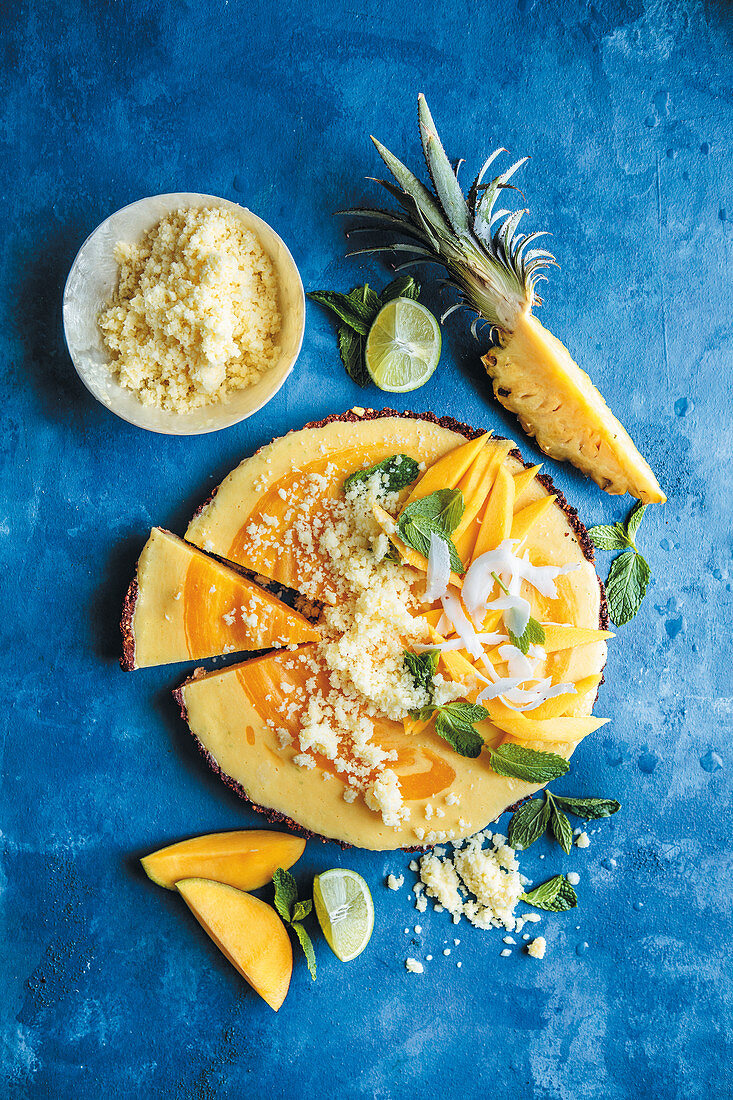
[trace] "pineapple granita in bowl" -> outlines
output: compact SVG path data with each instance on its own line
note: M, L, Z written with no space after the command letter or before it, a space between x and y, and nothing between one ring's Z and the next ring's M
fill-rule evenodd
M64 327L67 344L76 369L87 388L106 408L139 427L166 434L201 434L232 425L252 415L277 393L293 368L302 343L305 316L303 288L296 265L284 242L265 221L233 202L202 194L178 193L148 197L118 211L99 226L82 247L69 274L64 295Z

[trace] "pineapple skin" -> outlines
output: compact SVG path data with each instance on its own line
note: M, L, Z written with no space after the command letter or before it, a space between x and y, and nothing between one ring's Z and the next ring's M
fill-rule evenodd
M652 470L586 373L579 368L561 342L526 309L518 315L511 332L502 334L503 346L492 350L481 359L493 383L494 394L502 405L517 416L524 431L535 438L540 448L553 459L570 462L610 494L617 495L627 492L645 503L664 503L666 499Z

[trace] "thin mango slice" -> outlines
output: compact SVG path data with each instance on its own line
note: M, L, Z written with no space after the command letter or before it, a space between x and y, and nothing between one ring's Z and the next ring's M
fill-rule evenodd
M457 487L463 476L489 440L491 433L487 433L458 447L442 457L429 467L414 487L404 506L423 498L440 489L452 489Z
M472 561L482 554L494 549L510 536L512 527L515 496L515 480L502 464L499 469L481 519L480 529L472 555Z
M601 641L615 637L613 633L609 631L578 627L567 624L544 623L545 639L542 648L549 653Z
M515 511L512 522L510 538L518 540L519 544L515 549L515 553L519 554L523 548L523 544L529 534L542 518L552 507L556 499L554 495L549 494L520 509Z
M522 495L533 481L542 468L541 464L524 469L514 476L515 490L515 501L519 502Z

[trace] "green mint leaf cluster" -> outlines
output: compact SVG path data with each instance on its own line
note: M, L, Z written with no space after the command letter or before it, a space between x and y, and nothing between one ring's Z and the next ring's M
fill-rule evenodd
M279 915L294 931L302 947L312 979L316 981L316 960L311 938L301 921L312 912L312 899L299 901L296 881L290 872L282 868L278 868L274 873L273 880L275 890L274 905Z
M531 799L521 805L511 818L508 829L508 840L513 848L524 850L536 841L549 827L553 836L568 855L571 849L573 838L572 828L565 812L587 819L598 819L609 816L620 809L620 804L614 800L598 798L576 798L560 796L545 790L543 799Z
M484 743L482 737L474 728L474 723L488 718L488 711L481 706L460 701L454 701L442 706L428 705L413 713L413 717L425 720L434 717L435 732L452 746L459 755L474 759L479 756Z
M405 488L417 478L419 471L419 465L416 460L405 454L395 454L365 469L357 470L346 478L343 484L344 492L347 492L356 485L365 482L377 472L381 474L382 488L384 492L398 492Z
M522 894L520 899L526 903L549 912L559 912L568 910L577 906L577 896L572 886L563 875L558 875L530 891Z
M339 352L346 372L355 383L364 389L371 381L365 362L364 354L367 335L380 309L388 302L400 296L418 300L421 286L410 276L403 276L393 280L379 296L368 284L354 288L347 294L329 291L309 292L307 296L336 314L340 322L337 334Z
M465 509L463 494L460 489L445 489L435 491L427 496L408 505L399 516L397 524L397 534L408 545L427 558L430 550L430 536L433 532L445 541L448 547L452 572L464 573L464 568L451 537L462 517Z
M565 774L569 768L568 762L558 754L530 749L510 742L501 745L490 753L490 766L497 774L535 783L547 783Z
M432 701L434 687L433 679L437 670L439 655L439 650L431 650L418 654L404 650L404 664L412 677L416 687L424 689L428 693L428 698Z
M625 522L611 525L598 525L588 530L596 548L611 551L618 550L622 552L612 562L606 585L606 591L611 621L618 626L624 626L634 618L645 595L651 572L649 565L636 546L636 536L646 508L645 504L639 503L634 508Z

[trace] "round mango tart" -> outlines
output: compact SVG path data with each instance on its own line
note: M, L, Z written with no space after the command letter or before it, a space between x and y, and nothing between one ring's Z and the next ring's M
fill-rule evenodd
M579 742L605 722L592 714L605 663L608 616L589 538L576 513L537 466L526 467L513 443L431 415L357 409L277 438L233 470L195 515L182 539L156 527L142 552L122 617L125 669L235 653L264 651L214 671L199 669L173 694L206 759L227 784L273 820L286 820L299 831L374 850L424 846L469 837L544 784L498 773L494 761L498 748L508 744L569 757Z

